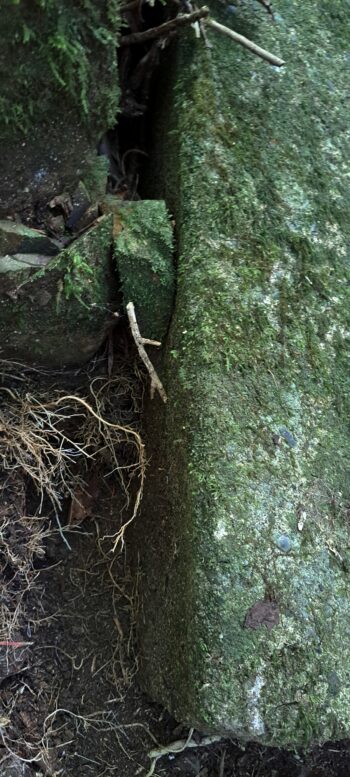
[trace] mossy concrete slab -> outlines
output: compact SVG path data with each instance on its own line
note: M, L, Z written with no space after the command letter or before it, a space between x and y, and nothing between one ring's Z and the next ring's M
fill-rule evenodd
M307 745L320 740L348 737L350 732L350 368L350 204L349 181L350 137L348 107L350 68L350 20L348 3L274 0L275 24L257 3L239 3L234 15L217 3L211 6L214 16L286 60L285 69L273 68L222 36L208 30L213 47L210 51L190 33L181 40L165 70L160 106L152 195L164 197L176 220L178 260L177 298L162 376L169 397L165 407L155 398L148 408L148 471L143 514L137 524L142 571L143 612L140 621L142 680L147 691L187 724L280 746Z
M118 296L112 268L112 218L106 216L54 258L23 254L8 255L0 258L0 359L13 359L46 367L78 366L85 363L97 350L102 343L108 330L113 324L113 312L118 308Z
M145 200L121 203L116 197L106 196L102 203L102 211L114 213L114 254L125 306L131 300L134 304L139 327L143 337L162 341L167 333L173 306L175 281L173 251L173 233L169 215L164 200Z

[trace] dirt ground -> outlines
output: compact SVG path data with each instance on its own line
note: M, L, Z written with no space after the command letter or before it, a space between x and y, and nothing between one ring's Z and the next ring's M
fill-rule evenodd
M138 579L129 574L126 553L113 559L105 550L110 540L102 538L110 533L120 497L101 498L99 515L85 521L81 527L67 533L72 550L68 550L58 531L47 538L45 557L39 563L35 590L30 595L26 636L32 643L28 648L18 650L22 657L15 671L1 682L1 706L12 710L10 730L5 739L6 747L24 759L35 759L30 763L20 762L4 749L0 774L4 777L42 775L76 777L144 777L151 772L152 762L147 753L158 746L188 739L188 729L177 724L165 711L145 697L137 683L137 653L134 640L134 630L138 604ZM230 740L223 740L208 747L202 747L203 736L195 731L192 738L200 746L187 749L177 755L170 753L156 762L153 774L162 777L337 777L350 776L350 742L332 743L306 756L251 744L244 747Z
M18 468L0 471L0 583L1 587L0 682L0 777L158 777L330 777L350 777L350 741L327 744L306 755L250 744L243 746L227 738L209 745L201 732L190 732L144 695L138 684L138 650L136 630L142 584L142 570L131 560L128 542L113 553L115 534L127 516L126 495L114 472L103 468L103 459L93 459L84 474L86 490L72 512L70 497L63 499L60 526L48 500L41 504L30 480ZM119 391L115 405L115 420L141 425L138 415L142 390L134 385L132 402L125 391ZM119 464L128 464L129 448L121 445ZM0 420L7 417L4 402L0 408ZM189 745L176 754L172 749L180 748L178 742ZM154 758L162 748L166 751L163 757Z

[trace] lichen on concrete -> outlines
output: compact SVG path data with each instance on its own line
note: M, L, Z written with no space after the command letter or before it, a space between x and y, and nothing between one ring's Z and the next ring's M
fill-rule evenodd
M260 6L241 2L234 16L220 5L212 3L213 15L287 60L285 69L273 69L227 39L210 32L215 48L208 50L190 34L175 50L163 84L164 98L159 114L154 196L164 196L176 222L178 261L177 297L163 374L169 400L165 409L152 405L148 411L149 454L153 463L147 479L144 512L139 525L144 581L144 616L141 628L144 687L177 717L203 729L217 730L275 745L303 745L350 735L350 593L349 568L350 439L349 435L350 385L349 360L350 312L349 290L350 204L348 173L350 142L347 102L350 69L348 8L346 2L321 3L274 0L276 21L273 25ZM278 623L262 621L249 628L247 615L260 601L278 608Z

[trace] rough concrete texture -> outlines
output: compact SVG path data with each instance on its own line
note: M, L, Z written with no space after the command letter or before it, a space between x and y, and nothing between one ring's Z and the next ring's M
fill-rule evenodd
M148 411L148 454L152 457L146 483L144 512L136 527L140 540L144 609L141 626L143 686L178 718L194 725L276 745L308 745L319 740L350 736L350 590L349 367L350 297L349 129L350 27L349 6L345 0L274 0L274 25L260 5L247 1L225 10L221 4L210 4L214 16L287 60L284 70L269 66L223 36L207 31L214 46L210 51L189 31L166 66L155 146L158 162L153 195L164 196L176 220L178 259L177 299L162 377L169 395L165 409L156 398Z
M27 230L23 237L23 225L18 225L19 232L18 239L26 240L26 247L30 251L30 240L34 241L32 252L0 257L0 359L13 359L46 367L59 367L84 364L98 349L114 321L112 312L116 310L118 296L114 279L111 254L112 238L112 218L106 216L54 258L34 253L38 239L34 230Z

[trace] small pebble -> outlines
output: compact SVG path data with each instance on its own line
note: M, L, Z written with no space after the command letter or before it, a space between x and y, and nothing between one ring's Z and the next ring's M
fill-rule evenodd
M293 435L292 434L286 427L283 426L279 428L279 433L287 443L290 447L294 448L297 446L297 442Z
M277 547L284 552L288 552L290 551L292 546L290 538L286 535L281 535L277 538L276 543Z

